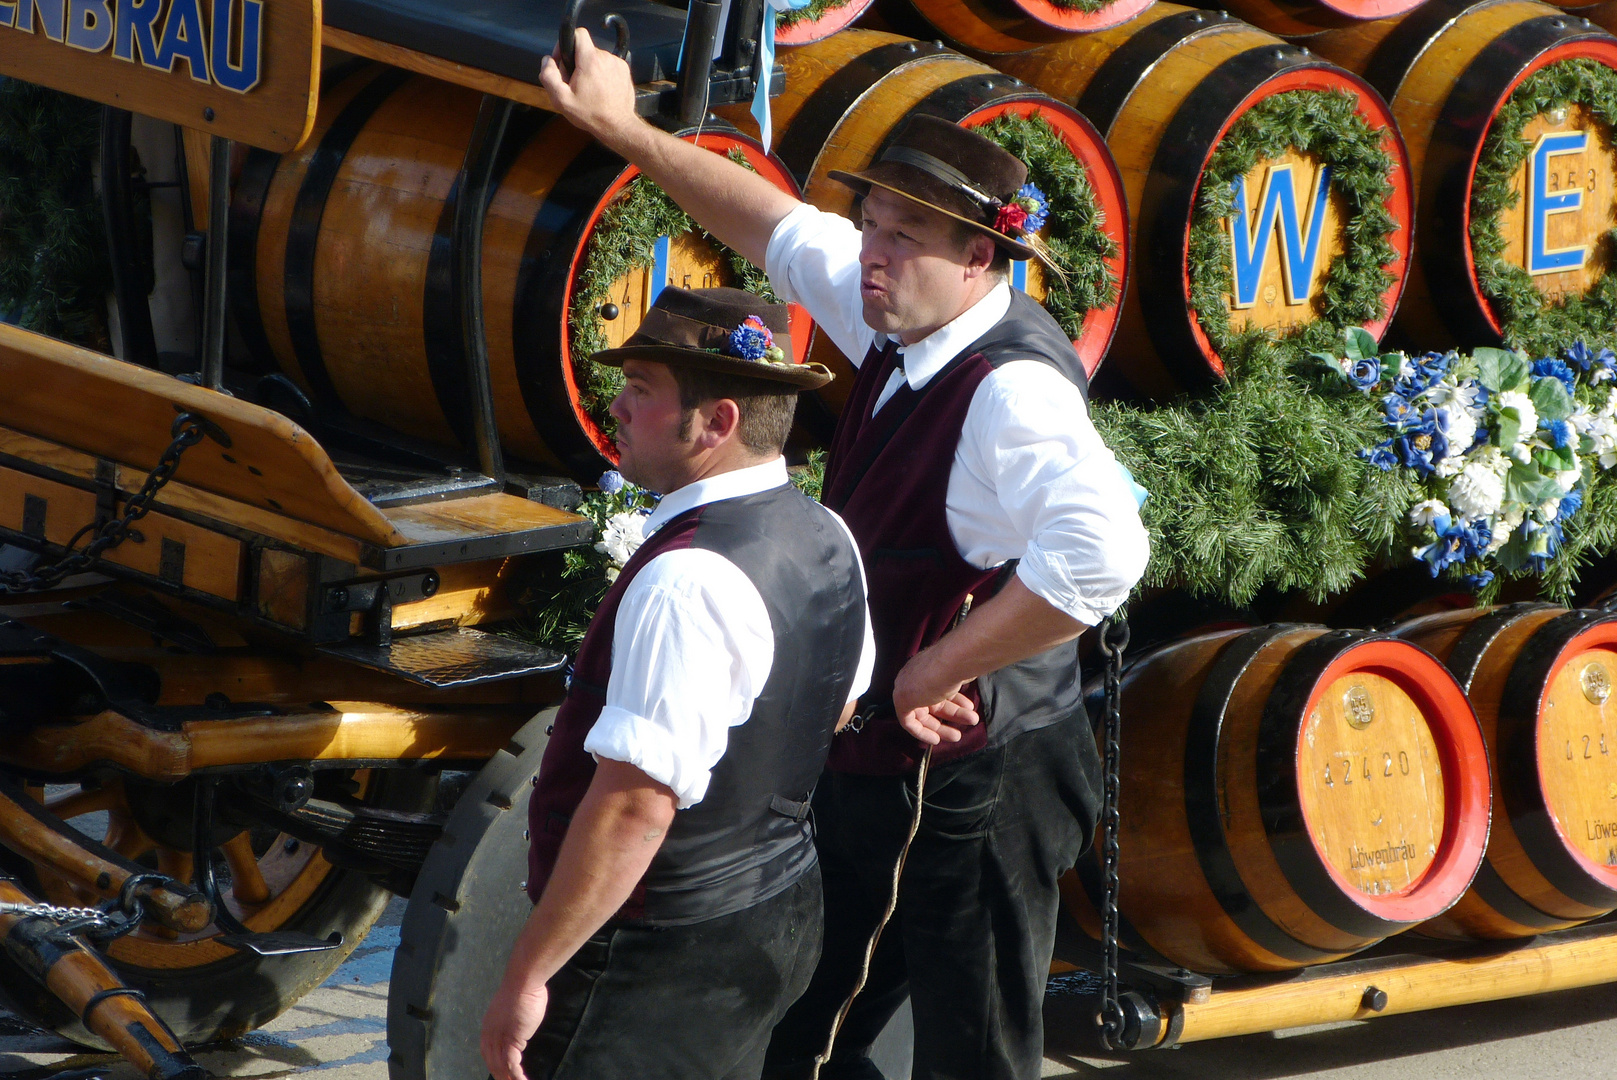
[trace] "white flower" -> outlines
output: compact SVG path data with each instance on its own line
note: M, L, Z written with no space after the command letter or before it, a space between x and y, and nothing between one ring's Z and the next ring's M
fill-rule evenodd
M1561 500L1557 497L1545 500L1536 507L1534 511L1536 519L1545 523L1553 522L1558 514Z
M1532 446L1525 442L1518 442L1509 449L1508 454L1514 461L1524 465L1530 464L1532 459Z
M1431 525L1438 517L1445 517L1452 520L1454 516L1442 501L1434 499L1428 499L1414 505L1410 511L1409 517L1412 524L1418 526L1424 526Z
M1482 455L1476 455L1474 460L1468 461L1458 474L1449 481L1448 490L1449 501L1462 519L1468 521L1477 518L1491 518L1498 513L1504 498L1504 484L1500 473L1495 471L1490 460Z
M1582 476L1582 459L1574 456L1574 469L1556 471L1555 477L1562 493L1571 491L1577 484Z
M1479 395L1479 387L1473 382L1457 383L1446 379L1435 384L1426 391L1425 395L1434 407L1454 407L1450 412L1462 410L1469 412L1476 409Z
M1449 457L1456 457L1465 453L1475 440L1477 431L1477 421L1457 402L1456 402L1439 408L1440 423L1448 440L1449 450Z
M1412 377L1415 373L1415 366L1413 361L1408 355L1401 351L1395 354L1398 358L1397 377L1404 378Z
M632 510L612 515L607 521L602 531L601 540L595 544L595 550L607 555L615 568L608 571L608 581L616 580L616 569L624 566L644 540L643 527L648 516L644 511Z
M1517 391L1504 391L1497 396L1497 405L1500 410L1514 409L1519 417L1518 442L1533 437L1538 425L1536 409L1528 395Z

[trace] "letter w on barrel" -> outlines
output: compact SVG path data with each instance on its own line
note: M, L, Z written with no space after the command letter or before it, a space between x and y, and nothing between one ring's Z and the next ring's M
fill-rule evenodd
M1299 216L1292 164L1272 165L1266 172L1256 214L1250 213L1246 177L1233 181L1234 211L1229 220L1233 249L1233 308L1251 308L1257 304L1260 282L1278 220L1281 263L1287 303L1295 306L1308 301L1319 258L1332 168L1328 164L1320 166L1309 201L1306 227Z

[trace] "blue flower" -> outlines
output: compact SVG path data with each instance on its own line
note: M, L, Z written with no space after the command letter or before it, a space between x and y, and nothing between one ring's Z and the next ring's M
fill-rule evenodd
M1445 516L1440 516L1431 523L1437 538L1434 542L1415 552L1416 557L1427 563L1431 575L1435 577L1449 566L1486 555L1492 536L1491 529L1485 519L1478 519L1468 524L1454 522Z
M1351 368L1347 373L1348 381L1358 390L1367 392L1373 390L1381 380L1381 367L1379 357L1366 357L1353 363Z
M1383 397L1383 412L1386 425L1399 431L1409 423L1414 421L1418 414L1407 396L1394 392Z
M1531 368L1532 375L1536 378L1553 377L1561 381L1570 395L1575 389L1575 376L1565 361L1556 358L1546 357L1533 362Z
M1565 358L1586 373L1590 371L1596 359L1595 355L1582 340L1578 340L1564 351Z
M729 349L732 356L751 361L762 361L770 342L764 333L748 325L742 325L731 332L729 340Z
M1550 435L1555 448L1560 449L1573 445L1576 435L1575 430L1568 420L1541 420L1539 427Z
M1028 213L1023 225L1024 232L1029 234L1036 233L1043 227L1048 216L1049 208L1048 199L1037 186L1029 182L1021 186L1014 201Z
M1452 365L1455 355L1431 352L1410 359L1407 372L1396 378L1393 387L1394 393L1406 398L1413 399L1428 390L1445 376Z
M598 481L598 487L603 494L614 495L622 491L626 484L625 478L616 470L608 470L602 474Z
M1474 591L1479 592L1493 581L1494 575L1492 571L1484 570L1480 572L1464 576L1462 580L1466 587Z
M1556 520L1558 522L1564 522L1576 513L1583 506L1584 495L1583 488L1580 486L1566 493L1559 504Z
M1407 422L1401 435L1393 441L1394 448L1402 464L1415 469L1423 477L1428 476L1434 471L1435 463L1448 455L1448 441L1437 411L1429 408L1419 415L1418 420Z
M1392 440L1387 440L1372 449L1366 449L1359 452L1360 457L1383 471L1390 471L1399 463L1397 455L1392 451Z

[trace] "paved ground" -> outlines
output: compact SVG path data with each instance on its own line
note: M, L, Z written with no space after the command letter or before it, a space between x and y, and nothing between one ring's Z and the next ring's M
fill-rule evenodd
M1617 1080L1617 986L1361 1022L1226 1040L1110 1060L1090 1054L1072 1034L1084 1030L1081 1018L1064 1017L1054 1001L1045 1077L1115 1080L1454 1080L1481 1076L1493 1080ZM315 1080L387 1080L385 1030L387 984L403 905L396 901L380 924L328 982L271 1025L232 1044L198 1051L197 1058L218 1076L263 1079L297 1076ZM64 1068L105 1065L107 1080L141 1080L134 1071L102 1055L79 1055L60 1040L0 1015L0 1080L31 1080Z

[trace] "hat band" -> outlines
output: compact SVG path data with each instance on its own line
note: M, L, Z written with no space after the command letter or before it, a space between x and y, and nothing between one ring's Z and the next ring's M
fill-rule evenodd
M959 190L976 201L986 209L996 209L1004 204L1001 200L985 193L971 183L968 177L937 157L908 147L894 145L885 150L879 160L910 165Z
M663 346L711 351L730 356L729 343L734 328L727 328L693 319L654 305L647 310L635 334L624 343L624 347ZM789 332L782 330L772 330L775 345L780 346L787 357L793 356Z

